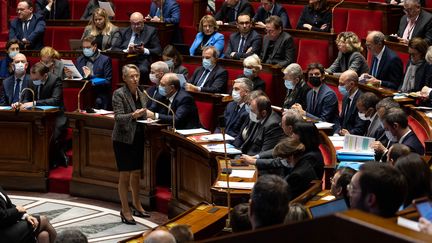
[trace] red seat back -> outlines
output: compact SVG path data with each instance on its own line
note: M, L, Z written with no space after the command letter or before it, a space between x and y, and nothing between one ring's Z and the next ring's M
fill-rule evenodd
M115 9L115 20L129 20L130 15L134 12L139 12L146 16L149 14L150 10L151 0L113 0L112 2L114 3Z
M183 66L187 68L188 69L189 77L187 78L191 78L196 68L197 68L201 65L197 63L183 63Z
M199 101L195 100L195 103L197 107L199 115L199 118L201 123L205 129L212 131L214 130L213 112L214 108L214 104L210 102Z
M338 87L339 86L329 83L326 84L336 93L338 101L338 107L339 113L340 113L342 109L342 105L343 95L339 92Z
M300 39L299 42L297 52L297 63L301 66L303 70L307 70L307 65L311 63L321 63L325 67L329 66L328 53L329 44L327 40Z
M53 35L52 47L57 50L70 50L69 40L72 39L81 39L81 37L84 31L84 27L80 27L58 26L50 26L45 29L52 29L52 37Z
M425 6L423 7L428 8L432 8L432 0L426 0L425 2Z
M409 54L404 52L400 52L396 51L396 52L400 58L402 60L404 73L405 73L406 67L409 60Z
M299 19L304 8L304 5L285 4L282 4L282 5L285 9L287 12L291 26L294 29L296 29L297 23Z
M348 10L347 24L346 31L351 31L357 34L360 39L365 39L369 30L377 30L382 31L382 20L383 12L379 11L365 10L355 9Z
M63 93L64 105L65 111L70 112L75 111L77 108L77 103L78 99L77 97L80 90L79 88L63 88ZM81 109L83 108L85 107L81 107ZM82 105L83 104L79 105L82 106Z
M348 9L338 8L337 7L334 11L333 26L335 33L339 33L344 31L346 30L348 14Z
M194 7L193 0L177 0L177 2L180 6L180 27L186 26L191 27L193 27L193 21L194 15L192 11L191 11Z
M423 145L424 147L425 145L425 141L429 139L429 136L425 129L416 119L411 116L409 116L408 119L408 124L411 129L416 135Z
M117 89L118 83L121 82L122 78L121 75L121 71L122 67L120 65L119 59L113 58L111 58L112 64L112 81L111 85L112 87L111 92L112 92Z
M73 1L69 1L71 14L71 18L74 19L79 20L83 14L87 5L89 1L87 0L71 0Z

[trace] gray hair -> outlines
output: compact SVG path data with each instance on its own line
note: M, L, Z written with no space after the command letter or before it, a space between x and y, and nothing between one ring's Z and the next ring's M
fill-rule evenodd
M132 64L127 64L123 66L122 69L122 76L125 77L126 77L126 76L128 73L130 69L135 69L138 73L139 74L140 74L140 70L139 69L136 65Z
M157 71L160 71L164 73L164 74L169 72L169 68L168 66L165 62L161 61L156 61L158 62L155 62L151 64L151 68L153 68Z
M284 111L283 116L284 118L285 116L285 126L293 126L295 123L303 121L303 117L301 116L299 112L293 109L288 109Z
M245 89L249 92L253 90L253 83L249 78L243 77L241 78L237 78L235 81L234 79L234 83L241 84L243 84Z
M372 31L368 34L372 36L373 42L375 44L384 45L385 35L380 31Z
M288 75L295 78L299 78L301 80L303 77L303 71L300 65L296 63L292 63L285 68L283 72L286 75Z
M428 64L432 64L432 46L429 46L426 54L425 59L426 60Z

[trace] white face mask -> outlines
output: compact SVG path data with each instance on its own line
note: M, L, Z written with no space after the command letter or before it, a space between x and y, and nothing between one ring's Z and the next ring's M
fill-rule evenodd
M366 121L370 120L370 118L368 117L366 117L365 113L358 112L358 115L361 120Z
M249 117L251 121L256 123L260 121L257 119L257 114L253 113L255 112L250 111L249 113Z
M25 64L23 63L15 63L14 65L15 69L15 73L20 74L24 73L25 71Z
M232 90L232 97L234 101L238 103L241 99L240 92L235 90Z
M154 74L150 73L149 76L150 81L155 84L158 85L159 84L159 80L156 76L156 74Z

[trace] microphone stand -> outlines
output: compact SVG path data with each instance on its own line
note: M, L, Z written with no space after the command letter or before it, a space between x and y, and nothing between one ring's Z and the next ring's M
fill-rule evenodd
M77 110L75 111L80 112L81 112L80 105L80 98L81 94L84 90L86 86L89 82L89 80L85 80L85 82L83 86L78 93L77 102Z
M27 90L31 92L32 96L32 106L31 110L34 110L35 104L35 94L33 90L29 88L23 88L19 96L20 100L19 98L19 104L21 104L22 100L22 96L24 92L25 91ZM19 110L18 108L17 111Z
M332 13L332 23L331 23L332 25L330 31L330 33L333 33L331 34L335 33L334 30L334 11L336 7L337 7L345 1L343 0L342 0L336 4L335 5L332 9L331 11Z
M175 114L174 112L170 107L163 103L151 97L146 91L147 90L143 90L143 93L151 100L167 108L172 114L172 129L168 129L172 131L172 132L176 132L175 125Z
M225 136L225 122L222 116L220 124L221 123L220 127L223 139L224 151L224 156L226 172L227 192L227 198L228 216L226 222L226 224L223 230L223 231L228 232L232 232L231 223L231 200L230 187L229 183L230 179L229 178L231 173L230 173L228 161L227 150Z

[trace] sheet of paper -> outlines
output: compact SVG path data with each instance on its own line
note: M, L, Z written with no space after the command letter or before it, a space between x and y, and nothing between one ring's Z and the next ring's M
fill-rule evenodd
M201 145L205 148L210 152L223 153L225 153L224 146L223 144L204 144L206 145ZM241 154L242 152L234 147L234 146L230 144L226 144L226 149L228 154Z
M188 136L186 135L200 134L209 133L211 132L207 130L202 128L198 128L196 129L186 129L176 130L176 132L182 135Z
M419 225L418 227L418 222L402 217L399 216L397 219L397 224L401 226L415 231L420 232Z
M159 120L159 119L154 120L149 118L145 120L137 120L138 123L149 124L157 123Z
M328 195L328 196L323 197L319 200L330 201L335 199L335 196L332 195Z
M12 110L12 107L10 106L0 106L0 110Z
M103 115L115 113L112 111L110 111L102 109L94 109L95 113L98 114Z
M250 179L254 177L255 171L256 170L232 170L232 173L231 171L230 177L248 178L250 178Z
M334 123L325 122L321 121L320 121L316 123L315 122L315 126L319 129L332 128L334 125Z
M103 2L99 1L99 7L103 9L105 9L105 10L107 13L109 17L111 17L115 16L115 14L109 2Z
M61 59L61 60L64 65L64 67L69 69L72 73L73 79L83 79L82 75L80 73L72 61L72 60Z
M353 135L345 135L343 150L358 151L373 151L370 146L375 140L376 139L368 137Z
M223 137L222 134L218 134L220 133L216 134L204 135L200 137L202 140L206 140L210 142L215 141L223 141ZM228 141L232 141L236 139L228 134L225 134L225 140Z
M229 184L231 189L243 189L248 190L253 188L254 184L254 182L230 182ZM227 182L225 181L217 181L215 185L215 187L222 188L227 188Z

